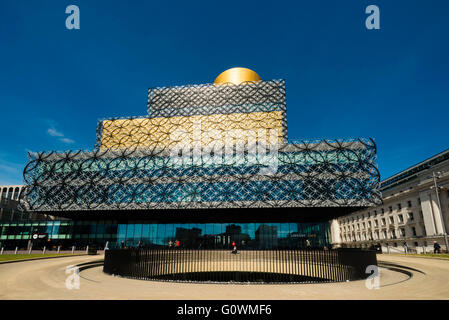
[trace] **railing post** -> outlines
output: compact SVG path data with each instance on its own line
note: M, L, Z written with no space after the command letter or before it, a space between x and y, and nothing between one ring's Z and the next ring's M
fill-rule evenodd
M15 249L15 253L16 255L18 251L18 247L16 247Z
M44 246L43 249L43 254L45 254L46 250L46 246Z

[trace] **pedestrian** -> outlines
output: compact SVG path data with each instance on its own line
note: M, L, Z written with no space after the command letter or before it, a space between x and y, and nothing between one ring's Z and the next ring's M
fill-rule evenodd
M138 249L142 249L142 245L143 247L142 242L143 241L139 241L138 243L138 247L137 245Z
M173 242L170 240L168 244L169 248L172 248Z
M125 247L124 241L121 241L120 248L120 249L124 249Z
M179 240L175 240L175 247L179 248L180 244L180 241Z
M403 244L405 254L406 253L408 253L408 246L407 242L404 242Z
M310 248L311 247L311 243L310 243L309 239L306 239L306 247Z
M234 244L233 249L231 253L236 254L238 253L237 248Z
M232 243L233 248L235 245L236 245L234 240Z
M434 253L440 253L440 250L441 248L438 242L436 241L434 241Z

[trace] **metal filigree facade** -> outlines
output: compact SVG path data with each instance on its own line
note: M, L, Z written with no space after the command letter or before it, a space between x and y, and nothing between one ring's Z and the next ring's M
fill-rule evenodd
M28 209L38 211L120 210L127 209L182 209L205 208L318 207L367 206L380 203L379 174L376 167L376 146L371 139L303 141L287 143L286 128L285 81L261 81L236 85L206 85L150 89L148 103L149 116L136 118L101 120L97 129L96 148L90 152L51 152L29 153L30 161L23 172L27 187L23 195Z

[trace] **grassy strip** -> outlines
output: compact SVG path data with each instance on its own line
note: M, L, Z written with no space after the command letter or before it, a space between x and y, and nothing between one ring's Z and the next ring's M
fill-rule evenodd
M0 262L5 261L25 260L29 259L46 258L52 257L67 256L72 256L71 252L66 254L8 254L0 255ZM78 254L72 254L75 255L80 255Z

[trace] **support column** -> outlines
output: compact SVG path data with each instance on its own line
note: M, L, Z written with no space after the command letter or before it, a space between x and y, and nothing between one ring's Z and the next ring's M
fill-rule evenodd
M330 226L331 242L332 246L338 246L341 244L341 240L340 227L337 219L334 219L329 222Z
M436 227L436 223L434 214L434 210L430 193L427 191L420 193L421 204L421 208L423 216L424 224L425 226L426 236L433 236L438 234L438 231ZM441 224L440 226L440 231L441 229ZM441 222L441 219L438 220Z

